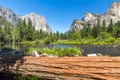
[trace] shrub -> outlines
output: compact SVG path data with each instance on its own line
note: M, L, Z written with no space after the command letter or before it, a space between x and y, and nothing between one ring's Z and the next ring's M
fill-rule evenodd
M105 32L101 32L99 36L97 37L96 41L101 41L111 38L111 35L109 33Z
M40 55L41 53L41 49L39 48L35 48L31 46L32 47L29 47L24 50L24 54L32 54L33 51L37 51Z
M43 50L42 48L42 53L47 53L49 55L56 55L60 57L69 56L71 57L77 55L81 55L81 50L78 48L51 48L53 49L44 48Z
M47 48L43 48L42 51L42 53L47 53L49 55L53 54L53 51Z
M26 54L30 54L34 51L36 50L32 47L29 47L25 49L24 52Z
M40 44L40 41L39 40L35 40L35 44Z

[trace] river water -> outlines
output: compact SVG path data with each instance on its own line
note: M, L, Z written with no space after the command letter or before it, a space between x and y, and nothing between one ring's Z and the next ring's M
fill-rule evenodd
M112 45L100 45L102 46L98 45L49 45L41 44L37 44L35 45L16 45L13 47L17 50L21 50L22 51L27 48L33 46L31 47L40 48L46 48L44 47L52 48L56 47L59 48L63 48L76 47L81 49L82 51L83 56L86 56L88 54L99 53L104 55L113 56L120 56L120 46ZM2 44L1 46L0 44L0 49L2 49L4 47L11 47L12 49L13 46L9 44L10 45L6 44Z
M22 51L27 48L33 46L31 47L38 48L46 48L44 47L48 48L46 47L51 48L57 47L58 48L63 48L76 47L81 49L82 51L83 56L86 56L88 54L99 53L104 55L113 56L120 56L120 46L112 45L96 46L98 45L47 45L43 44L31 45L15 45L15 46L8 44L1 44L0 47L0 51L2 51L2 49L6 47L9 48L15 48L13 49ZM5 73L0 73L0 80L18 80L16 75L9 74ZM37 79L40 80L44 80L42 79Z
M90 54L97 53L95 54L99 53L104 55L113 56L120 56L120 46L112 45L100 45L102 46L98 45L100 46L94 45L50 45L50 47L57 47L61 48L74 47L80 48L82 51L83 56L87 56L85 55Z

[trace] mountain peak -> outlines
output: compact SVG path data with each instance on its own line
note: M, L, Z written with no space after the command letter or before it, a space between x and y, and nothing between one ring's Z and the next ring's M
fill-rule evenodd
M87 22L93 20L95 20L99 15L87 12L84 14L83 21Z
M28 15L39 15L40 17L40 15L34 12L32 12Z
M23 16L19 16L15 14L12 10L5 8L1 6L0 7L0 17L13 25L17 24L19 20L20 19L24 20L25 19L28 24L28 19L30 18L32 23L35 28L36 31L42 30L42 31L50 33L51 31L50 27L47 25L46 20L44 17L36 13L32 12L29 14L27 14Z
M80 24L87 24L87 26L92 27L95 25L93 24L97 24L99 19L101 25L104 20L106 22L106 26L108 26L110 24L110 20L114 21L112 22L114 23L118 23L116 22L120 21L120 2L114 1L116 2L111 3L111 4L108 9L104 14L99 15L91 13L88 12L84 14L82 21L84 22L80 23L75 23L73 20L72 26L70 28L71 30L75 30L76 31L80 30L85 26Z
M0 17L1 17L7 21L14 25L17 24L18 20L18 16L11 10L3 7L1 5L0 8Z
M120 2L113 2L110 6L107 12L107 14L114 16L116 16L120 17Z
M35 30L39 31L42 30L42 31L50 33L51 31L51 30L48 26L46 22L46 19L42 16L36 13L32 12L32 13L24 15L25 16L21 16L21 19L24 20L25 19L28 24L28 20L30 19L32 23L35 28Z
M114 2L110 5L110 9L114 9L119 8L120 10L120 2L114 1L116 2Z

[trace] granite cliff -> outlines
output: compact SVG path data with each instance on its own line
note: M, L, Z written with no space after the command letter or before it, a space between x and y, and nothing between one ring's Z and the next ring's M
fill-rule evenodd
M50 33L51 31L50 27L47 25L46 20L44 17L38 14L34 13L29 13L31 14L28 14L21 16L21 19L24 20L25 19L28 24L29 17L32 22L33 26L34 26L36 31L42 30L46 32Z
M77 31L81 30L84 26L83 24L87 25L91 27L93 27L94 24L97 24L98 20L99 20L102 25L103 20L104 21L106 22L106 26L108 26L110 24L110 20L114 21L112 22L114 23L118 23L116 22L120 21L120 2L113 2L109 7L107 11L103 14L99 15L98 14L88 13L88 12L84 14L83 18L81 19L83 20L76 20L78 21L77 24L75 20L74 20L70 28L71 32L73 30Z
M18 22L18 17L12 10L5 8L1 6L0 7L0 17L14 25Z
M46 20L44 17L38 14L34 13L27 14L22 16L20 16L16 14L11 10L3 7L1 5L0 8L0 17L13 25L17 24L19 20L22 20L20 19L24 20L25 19L27 23L29 18L30 18L32 22L33 26L34 26L36 31L43 30L45 32L46 32L50 33L51 31L50 27L47 25Z

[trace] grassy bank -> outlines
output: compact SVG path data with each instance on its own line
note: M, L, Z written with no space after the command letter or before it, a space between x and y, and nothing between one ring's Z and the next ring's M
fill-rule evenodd
M76 56L81 56L82 54L81 50L78 48L50 48L52 49L46 48L41 48L43 49L37 48L29 47L23 52L26 54L30 54L34 52L32 51L36 51L40 54L47 54L49 56L55 56L62 57L67 56L71 57Z
M34 41L30 41L18 42L21 44L41 44L45 43L44 40L36 40Z
M52 44L63 44L72 45L70 44L75 45L110 45L111 44L116 45L120 45L120 38L115 39L113 38L109 39L102 40L98 39L88 39L74 40L59 40L55 42L52 42Z
M90 38L85 38L87 39L73 40L59 40L51 42L47 42L47 43L52 44L61 44L74 45L110 45L111 44L116 45L120 45L120 38L112 38L102 39L98 38L94 39ZM32 45L37 44L46 44L46 41L44 40L37 40L33 41L28 41L20 42L20 44L28 44Z

